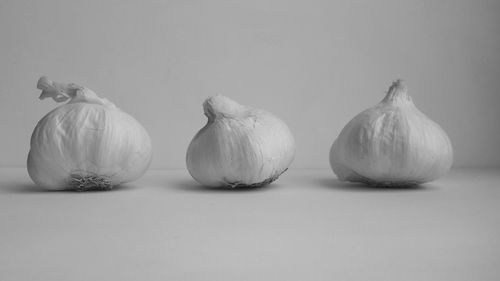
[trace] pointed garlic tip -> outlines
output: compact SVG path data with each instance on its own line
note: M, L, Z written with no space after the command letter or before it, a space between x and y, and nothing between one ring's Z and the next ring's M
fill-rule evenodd
M383 98L383 102L394 102L407 101L411 101L411 98L408 94L408 90L405 84L404 83L403 79L398 79L393 82L388 91L384 99Z
M63 102L67 100L76 96L76 92L82 88L74 84L59 83L51 80L47 77L43 76L39 78L37 84L37 88L43 91L42 92L39 97L39 99L51 98L57 102Z
M44 90L50 89L48 88L51 87L52 81L47 78L49 77L43 76L41 77L40 77L37 83L37 89Z
M222 95L216 95L205 100L203 104L204 112L207 117L211 120L218 118L225 117L233 117L239 115L244 108L244 107L231 99L226 97Z

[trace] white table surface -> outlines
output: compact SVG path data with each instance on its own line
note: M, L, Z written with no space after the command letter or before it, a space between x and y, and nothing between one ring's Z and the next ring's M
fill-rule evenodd
M109 192L47 192L36 188L23 168L1 168L0 176L0 280L65 280L176 280L455 280L500 280L500 169L454 169L443 179L412 189L380 189L338 182L330 170L289 170L276 182L266 187L252 190L230 191L207 189L196 184L185 170L149 171L142 179Z

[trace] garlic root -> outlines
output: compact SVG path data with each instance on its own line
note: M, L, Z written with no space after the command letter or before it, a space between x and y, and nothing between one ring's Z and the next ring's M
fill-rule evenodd
M80 192L89 191L106 191L111 190L114 186L112 182L108 177L97 175L93 175L91 174L87 175L75 174L71 174L68 185L69 190L72 190Z

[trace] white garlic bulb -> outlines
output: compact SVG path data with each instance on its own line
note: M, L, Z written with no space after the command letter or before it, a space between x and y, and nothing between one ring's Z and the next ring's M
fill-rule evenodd
M92 90L73 84L67 84L54 82L42 76L38 82L37 87L42 90L40 99L51 97L57 102L70 101L50 112L39 121L32 135L27 164L29 175L36 184L50 190L75 190L79 191L94 190L110 190L113 186L126 182L132 181L143 175L151 163L151 143L148 133L134 118L121 110L108 100L97 96Z
M203 105L205 114L208 118L208 122L195 136L188 147L186 159L188 170L194 179L203 185L213 187L255 187L267 184L277 179L289 166L293 160L295 153L295 141L290 131L284 122L268 112L241 105L226 97L220 95L206 99Z
M447 135L441 127L418 110L414 104L401 80L397 80L393 83L384 99L377 105L362 112L351 120L343 129L333 144L330 153L330 163L333 170L340 180L384 186L403 186L420 184L434 180L446 174L452 166L453 154L451 143Z

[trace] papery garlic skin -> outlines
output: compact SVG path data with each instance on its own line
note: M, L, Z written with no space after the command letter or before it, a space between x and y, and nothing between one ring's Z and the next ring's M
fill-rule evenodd
M450 140L442 128L417 109L401 80L397 80L393 83L386 96L379 104L360 113L345 126L333 144L330 153L330 163L333 170L340 180L384 186L403 186L420 184L434 180L445 175L451 167L453 160L453 152Z
M186 159L187 168L194 179L204 186L215 187L246 187L251 186L255 187L267 184L277 179L291 164L295 155L295 141L289 129L285 123L270 113L265 111L241 105L224 96L219 95L205 100L203 107L209 122L195 135L188 148Z
M40 98L52 97L55 101L64 101L69 99L68 103L58 107L43 117L38 123L32 134L27 164L29 175L36 184L50 190L76 190L80 191L95 190L107 190L119 184L132 181L142 176L150 165L151 159L151 140L144 127L132 117L107 100L99 97L89 89L73 84L65 84L54 82L43 77L39 79L38 88L43 90Z

